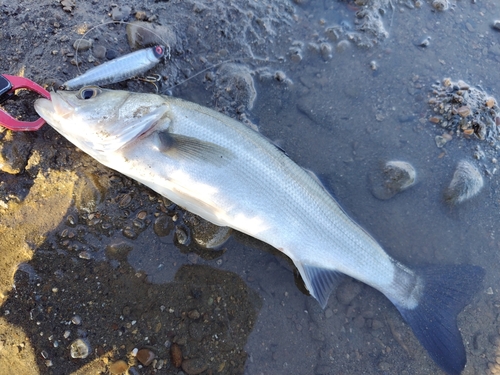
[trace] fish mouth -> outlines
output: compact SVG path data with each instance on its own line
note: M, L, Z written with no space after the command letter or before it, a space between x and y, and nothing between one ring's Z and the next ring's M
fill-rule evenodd
M74 110L74 107L60 95L55 92L51 92L51 99L41 98L37 99L34 104L35 109L39 116L49 123L54 125L55 121L50 121L56 118L55 116L63 118L67 118Z

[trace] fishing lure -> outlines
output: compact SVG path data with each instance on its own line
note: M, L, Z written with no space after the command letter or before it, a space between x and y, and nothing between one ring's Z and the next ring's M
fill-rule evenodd
M88 85L105 85L115 83L141 74L149 70L159 63L161 59L165 56L166 50L164 46L160 45L133 52L102 64L89 70L83 74L67 81L62 86L68 90L76 89Z

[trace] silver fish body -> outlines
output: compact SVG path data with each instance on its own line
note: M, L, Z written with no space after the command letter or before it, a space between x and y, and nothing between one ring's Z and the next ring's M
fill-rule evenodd
M65 82L62 86L68 90L72 90L89 85L105 85L123 81L141 74L151 69L160 62L165 54L165 47L160 45L139 50L114 59L90 69L81 75Z
M466 364L465 351L456 323L456 316L480 285L484 273L481 268L467 265L430 267L411 269L391 258L372 237L346 215L338 204L312 174L298 166L283 152L261 135L235 120L210 109L172 97L88 88L78 92L59 92L52 94L52 101L38 99L35 105L38 114L70 141L103 164L141 182L186 209L218 225L231 227L265 242L286 254L296 265L309 291L324 308L339 273L347 274L379 290L391 300L414 330L415 334L434 360L449 374L459 374Z

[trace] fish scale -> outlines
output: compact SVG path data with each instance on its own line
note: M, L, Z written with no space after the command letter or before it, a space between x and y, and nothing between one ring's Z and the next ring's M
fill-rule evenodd
M268 243L290 257L299 271L309 292L324 308L340 273L351 276L377 289L391 300L435 362L449 375L459 375L466 365L466 355L456 318L481 286L484 269L470 265L439 265L408 267L391 258L370 235L348 217L339 205L313 175L297 165L283 152L261 135L237 121L217 112L190 102L164 96L117 91L88 87L77 92L61 91L51 94L52 101L39 98L34 105L38 114L67 139L100 162L140 182L184 208L218 225L228 226Z

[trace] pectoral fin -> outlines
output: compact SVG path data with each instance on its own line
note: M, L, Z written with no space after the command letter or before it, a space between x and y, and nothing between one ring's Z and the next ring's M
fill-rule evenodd
M217 165L221 165L229 161L233 156L231 151L214 143L202 141L196 138L172 133L166 130L157 133L159 141L159 150L170 157L189 160L209 162Z

